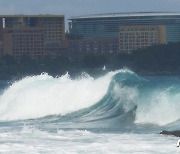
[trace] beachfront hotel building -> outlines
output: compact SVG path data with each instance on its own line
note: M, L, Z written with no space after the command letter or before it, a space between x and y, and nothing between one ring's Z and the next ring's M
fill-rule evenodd
M116 38L108 39L110 38L103 38L101 39L82 39L68 40L68 50L71 52L76 53L74 52L79 53L108 53L108 52L110 53L117 52L119 47L119 40Z
M166 44L166 31L165 26L155 25L135 25L131 26L121 26L119 31L119 50L124 52L126 53L130 53L135 50L144 48L158 44Z
M139 13L119 13L91 15L74 17L70 18L69 27L69 32L75 42L71 41L71 45L76 44L77 49L73 48L73 50L81 51L81 46L87 46L82 44L83 40L87 45L87 41L84 40L89 40L91 42L91 46L95 46L93 43L99 44L97 42L102 40L102 38L106 40L105 44L99 43L101 46L105 46L108 42L112 42L113 40L117 40L118 44L117 52L121 52L130 53L134 50L145 48L152 45L161 44L165 44L173 42L180 42L180 13L144 12ZM90 51L92 52L96 52L96 47ZM113 50L107 50L105 52L110 52ZM100 52L103 52L101 49Z
M6 54L11 55L17 58L20 56L24 55L28 55L35 59L39 59L47 55L52 56L56 55L56 54L65 48L65 27L64 16L62 15L0 15L0 51L2 54Z

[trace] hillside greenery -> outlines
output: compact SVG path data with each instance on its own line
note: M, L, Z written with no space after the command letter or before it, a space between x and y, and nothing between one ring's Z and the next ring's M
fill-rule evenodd
M82 72L86 72L90 74L99 74L102 70L103 66L106 66L107 70L113 70L120 69L124 67L128 68L131 70L143 75L180 75L180 43L169 43L171 44L153 46L148 48L134 51L130 54L120 53L103 53L105 54L99 53L63 53L54 59L50 59L49 57L46 57L41 60L35 60L25 55L17 59L13 58L12 56L6 55L0 57L0 79L7 79L18 78L23 77L29 75L36 75L45 72L49 74L54 76L61 75L68 72L73 75L76 75Z

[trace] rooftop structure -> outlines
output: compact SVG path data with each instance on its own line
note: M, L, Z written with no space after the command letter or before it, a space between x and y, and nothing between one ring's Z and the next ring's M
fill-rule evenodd
M134 13L120 13L100 14L88 15L84 16L72 17L70 19L69 26L70 36L74 39L105 39L119 38L119 52L126 52L130 53L131 51L136 50L140 48L144 48L156 44L164 44L172 42L180 42L180 13L168 12L136 12Z
M180 13L158 12L143 12L139 13L120 13L104 14L100 14L84 16L74 17L70 18L69 27L70 34L75 38L79 39L96 38L110 38L119 37L119 31L121 26L132 25L164 25L166 29L166 37L167 43L170 42L176 42L180 41Z
M98 18L105 18L120 17L137 17L141 16L139 17L146 16L144 17L153 16L176 16L178 15L179 17L180 13L172 12L130 12L128 13L115 13L99 14L94 14L90 15L78 16L72 17L68 20L79 19L83 19Z

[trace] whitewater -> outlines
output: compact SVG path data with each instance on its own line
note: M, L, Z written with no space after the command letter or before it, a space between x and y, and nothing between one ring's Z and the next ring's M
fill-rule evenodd
M39 75L26 77L16 81L0 81L0 153L28 153L32 154L45 153L61 154L88 153L121 153L125 154L134 153L152 154L165 153L180 153L180 148L176 148L177 137L158 134L163 130L180 130L180 76L141 76L127 69L121 70L107 72L106 74L96 78L92 77L86 73L83 73L77 77L72 79L68 73L61 76L53 77L45 73Z

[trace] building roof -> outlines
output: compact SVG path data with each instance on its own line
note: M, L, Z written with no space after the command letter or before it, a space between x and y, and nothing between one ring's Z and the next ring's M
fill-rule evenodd
M127 13L116 13L100 14L92 14L92 15L78 16L72 17L68 20L81 19L89 19L93 18L91 19L96 18L105 18L120 17L133 17L140 16L138 17L145 16L175 16L173 15L178 16L180 16L180 12L131 12Z
M17 14L13 15L0 15L0 18L15 17L43 17L41 18L46 17L64 17L64 15L59 15L45 14L31 15Z

